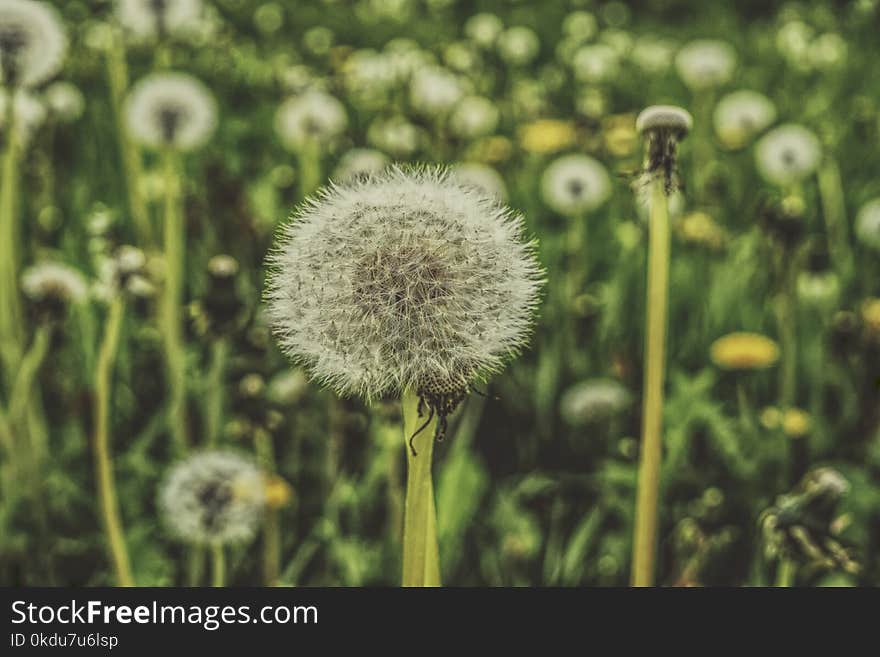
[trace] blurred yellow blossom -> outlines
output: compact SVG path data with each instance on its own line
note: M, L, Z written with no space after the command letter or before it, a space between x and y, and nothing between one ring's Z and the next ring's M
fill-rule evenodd
M718 366L725 369L739 370L760 369L769 367L776 363L779 357L779 348L775 341L761 334L745 332L735 332L721 337L711 344L710 352L712 361Z
M547 154L556 152L569 147L574 144L576 137L575 127L571 122L553 119L540 119L520 127L519 134L520 145L526 151L539 154Z

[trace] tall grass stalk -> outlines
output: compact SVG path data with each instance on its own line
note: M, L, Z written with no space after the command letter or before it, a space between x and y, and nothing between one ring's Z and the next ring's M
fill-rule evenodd
M668 294L670 236L665 182L660 176L652 181L650 213L647 302L647 323L645 353L644 391L642 417L642 437L635 522L632 574L632 585L637 586L651 586L654 582L658 512L659 480L661 456L661 444Z
M95 376L94 413L95 417L94 456L98 483L98 495L105 533L115 575L117 586L134 586L132 573L118 506L110 443L110 418L111 376L118 349L124 314L124 299L118 295L111 303L108 315L104 338L99 350Z
M409 444L410 439L426 421L427 417L419 413L419 397L412 391L406 390L402 398L405 447L408 467L406 493L404 509L403 554L402 586L407 587L419 587L440 586L439 554L436 521L436 514L432 476L432 456L437 417L433 418L414 438L413 443L416 454L411 450Z
M182 210L181 185L176 154L171 149L163 151L164 203L163 232L164 238L165 277L161 316L169 391L167 414L174 447L178 455L184 454L188 448L186 406L186 369L182 309L184 289L183 282L183 272L185 252L185 223Z

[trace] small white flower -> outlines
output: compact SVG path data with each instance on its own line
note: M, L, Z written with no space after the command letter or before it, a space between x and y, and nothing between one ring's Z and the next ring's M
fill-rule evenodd
M367 133L367 139L370 144L381 150L389 153L398 159L410 156L418 150L425 138L423 131L402 116L394 116L387 118L377 118L370 126Z
M715 109L714 116L714 126L719 139L728 146L735 147L741 146L758 134L762 132L774 122L777 115L775 105L767 97L760 93L748 90L740 90L726 95L720 100Z
M860 208L857 215L855 227L855 234L859 241L866 246L876 251L880 252L880 198L876 198L869 201Z
M455 135L464 139L472 139L488 135L494 132L498 124L500 113L494 102L487 98L479 96L466 96L457 105L450 116L449 123L450 131Z
M459 183L465 186L472 186L478 188L483 193L503 203L507 201L507 190L503 177L494 169L487 165L479 163L462 163L454 166L451 173Z
M736 53L732 46L724 41L714 40L697 40L688 43L680 50L675 60L676 69L683 82L691 89L695 91L719 87L725 84L732 78L736 65L737 58Z
M458 103L465 93L463 82L455 75L447 69L437 66L431 66L419 70L414 73L410 84L410 100L413 108L423 115L431 117L446 114Z
M374 149L358 148L349 151L343 155L334 172L332 179L339 183L346 183L358 179L366 178L381 172L389 165L389 158L382 152Z
M0 0L0 83L4 86L37 86L54 76L61 68L68 44L61 22L54 8L46 3L32 0Z
M617 54L610 46L603 44L582 46L575 53L572 61L572 65L575 76L578 80L595 84L607 81L616 73L619 67L619 62Z
M172 467L162 485L159 495L159 507L167 525L177 538L197 545L215 545L244 542L252 539L258 529L262 512L266 503L265 492L266 488L264 476L257 466L248 459L233 452L215 450L195 454Z
M88 287L84 276L77 270L63 263L49 261L36 264L24 270L21 277L21 285L24 295L34 301L57 301L67 304L75 304L84 300L88 293Z
M534 254L534 244L522 242L522 219L473 187L462 186L443 169L402 170L394 167L380 176L348 186L332 185L300 208L283 230L267 262L270 271L265 293L270 321L282 349L314 377L345 395L357 394L369 399L409 389L419 392L443 385L457 388L497 370L525 344L537 303L542 273Z
M52 115L62 122L69 123L76 121L80 118L85 108L85 99L79 88L72 83L65 81L57 81L47 87L44 93L45 100Z
M485 49L491 48L494 45L504 28L503 23L499 17L493 14L487 13L481 13L473 16L466 21L464 28L465 35L481 47Z
M14 92L13 106L15 131L18 139L27 144L40 126L46 120L47 111L43 103L36 96L25 90L19 89ZM0 133L5 132L6 128L7 110L9 99L9 92L0 88Z
M767 181L780 186L785 186L802 180L815 172L819 165L821 157L821 148L818 138L807 128L794 124L785 124L770 131L757 143L755 151L757 167L760 174Z
M573 215L593 211L603 204L609 197L612 191L611 184L606 168L600 162L589 156L574 154L558 158L547 167L542 177L541 188L543 199L549 207L560 214Z
M159 36L184 36L198 33L204 20L203 5L202 0L117 0L116 15L119 22L125 29L140 39L150 39Z
M609 418L626 409L632 401L632 395L620 382L613 379L598 378L580 382L573 385L565 391L560 400L560 415L572 426L580 426Z
M344 106L335 97L321 91L312 90L300 95L289 98L283 102L276 113L275 128L285 148L295 151L308 144L325 144L344 132L348 124L348 119Z
M536 33L530 28L523 26L517 26L505 30L498 38L497 47L499 54L504 60L513 65L522 66L531 63L537 56L540 50L540 41Z
M128 130L137 141L149 147L156 148L168 147L183 151L193 150L206 143L215 131L217 123L217 106L212 94L198 79L183 73L152 73L137 82L129 94L126 106L126 115Z

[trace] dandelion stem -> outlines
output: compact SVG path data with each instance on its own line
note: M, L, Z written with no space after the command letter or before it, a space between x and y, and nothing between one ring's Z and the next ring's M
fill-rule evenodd
M229 351L229 344L227 339L221 337L213 341L211 347L211 362L207 377L205 420L206 446L211 447L216 446L220 432L223 415L224 393L224 378Z
M403 567L402 586L407 587L440 586L439 557L436 522L436 514L431 470L433 446L437 419L433 418L419 433L415 435L427 418L419 412L419 397L408 389L402 397L405 448L407 456L408 470L404 513L403 550ZM413 444L415 455L410 448L409 441L414 435Z
M225 586L225 556L223 546L218 543L211 545L212 565L212 587L221 587Z
M828 156L824 162L818 173L818 183L828 238L830 254L837 272L844 280L848 278L852 264L852 254L849 242L847 219L839 167L833 157Z
M281 532L280 515L277 508L269 508L266 512L263 524L263 575L264 583L268 586L276 586L280 570L281 544ZM275 450L270 433L263 429L257 429L254 437L257 460L268 476L272 476L276 473Z
M110 94L121 158L130 215L138 242L144 245L153 244L153 229L146 203L140 185L143 166L139 149L129 136L125 123L124 110L124 99L128 83L128 73L125 50L119 30L114 30L106 61Z
M300 194L303 199L311 194L320 187L322 179L321 166L321 154L320 145L314 140L310 140L300 148L298 154L300 185Z
M188 449L186 409L186 377L185 354L183 341L181 309L183 301L183 273L185 242L184 218L181 209L180 184L175 153L169 149L163 153L163 160L165 192L164 223L164 249L166 272L162 310L162 322L169 391L168 420L175 448L180 455Z
M662 422L668 292L669 255L670 241L667 203L663 177L657 177L652 183L650 212L647 305L647 328L646 332L641 454L638 481L633 554L632 581L633 586L653 586L656 546Z
M110 415L111 375L118 348L124 312L124 300L118 295L111 303L108 316L104 338L100 347L96 366L94 408L95 421L94 454L98 482L98 495L107 542L113 564L117 586L133 586L134 582L118 507L110 446Z
M6 103L5 132L6 137L2 160L2 177L0 177L0 355L5 372L6 384L11 387L21 355L23 336L20 300L18 293L18 279L17 270L18 222L16 218L21 147L18 139L12 89L6 89L10 101Z
M783 556L778 563L775 586L785 588L793 586L796 569L796 563L791 559Z

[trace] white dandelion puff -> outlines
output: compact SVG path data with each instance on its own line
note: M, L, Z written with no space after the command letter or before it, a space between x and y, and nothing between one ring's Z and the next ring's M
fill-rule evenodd
M506 30L498 37L497 46L499 55L508 63L517 66L529 65L537 56L540 50L540 40L536 33L530 28L523 26L516 26Z
M17 138L24 144L28 143L33 136L46 119L47 111L44 103L28 91L22 89L18 89L13 92L13 99L12 103L14 115L14 125ZM5 133L10 94L8 91L0 89L0 133Z
M62 122L69 123L76 121L81 117L85 108L85 100L83 94L75 84L65 81L59 81L53 83L46 88L44 95L46 103L52 116Z
M410 84L410 101L414 109L424 116L432 117L446 114L458 103L465 93L465 87L463 81L449 70L439 66L430 66L418 70L413 74Z
M63 263L51 261L47 261L30 266L22 272L21 281L21 287L24 295L33 301L40 302L59 302L65 304L75 304L84 300L88 294L88 287L85 277L77 270Z
M732 147L738 147L743 145L770 126L776 119L777 114L775 106L772 101L761 93L749 90L739 90L726 95L718 103L714 112L713 120L716 133L721 141L725 144Z
M675 65L679 76L685 84L693 91L698 91L720 87L727 83L732 77L736 67L737 59L735 49L725 41L705 39L690 42L683 46L676 56Z
M860 208L856 216L855 233L858 240L867 247L880 252L880 198L876 198L869 201Z
M561 214L572 215L593 211L602 205L609 197L612 190L610 178L605 167L600 162L589 156L574 154L560 157L551 163L546 169L542 177L541 186L542 197L549 208Z
M408 157L417 151L425 140L425 134L420 128L401 116L394 116L386 118L379 117L368 127L367 139L370 144L398 158Z
M0 83L4 86L17 86L30 87L39 85L57 74L61 67L67 51L68 43L61 21L54 8L45 3L32 0L0 0Z
M491 48L496 42L504 28L503 22L497 15L489 13L480 13L469 18L464 25L464 31L465 35L480 47L486 49Z
M449 118L449 129L455 136L465 139L472 139L488 135L494 132L498 125L500 114L499 109L493 101L487 98L479 96L466 96L457 104Z
M648 74L658 75L666 72L671 67L675 51L674 45L668 41L649 35L638 37L635 42L630 56L634 64L644 72Z
M316 90L310 90L300 95L287 98L277 110L275 121L276 131L285 147L290 150L295 151L308 144L324 144L332 140L344 132L348 124L348 118L344 107L340 101L332 95Z
M190 543L202 545L216 545L245 542L253 538L258 528L265 503L266 482L263 474L257 466L248 459L233 452L215 450L194 454L172 467L162 485L159 494L159 507L168 527L176 537Z
M575 76L578 80L595 84L607 81L616 74L619 68L619 59L617 54L611 46L603 44L581 46L575 53L572 59L572 66Z
M632 395L629 390L618 381L611 379L598 378L579 382L573 385L565 391L560 400L560 414L571 426L582 426L589 423L609 418L626 409L632 401Z
M346 395L355 394L371 399L405 390L424 391L436 386L461 387L498 370L527 343L543 275L531 242L522 241L522 218L474 188L462 186L444 169L403 170L395 166L380 176L348 186L332 185L302 206L284 228L268 260L267 313L282 349L319 381Z
M821 145L815 134L803 126L795 124L785 124L770 131L759 140L755 148L756 163L760 175L769 182L781 186L785 186L799 182L815 172L819 165L821 157Z
M126 106L126 115L128 130L137 141L149 147L158 148L168 147L183 151L196 149L208 141L217 127L217 106L214 97L204 84L192 76L182 73L163 73L150 74L137 82L129 94Z
M342 156L331 179L339 183L345 183L360 179L367 178L384 170L390 163L389 158L382 152L374 149L364 148L357 148L349 151Z
M180 36L198 34L205 20L202 0L117 0L116 17L122 27L139 39L147 39L166 36Z
M507 190L503 177L493 168L484 164L473 162L456 164L452 169L452 174L460 184L475 187L485 194L503 203L507 201Z

